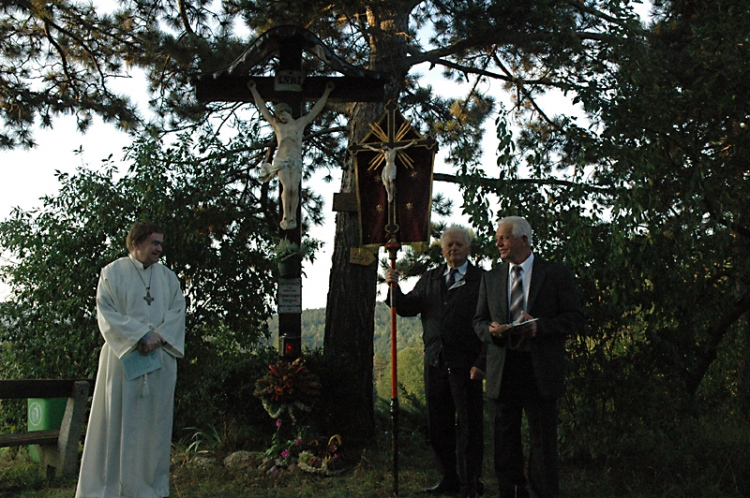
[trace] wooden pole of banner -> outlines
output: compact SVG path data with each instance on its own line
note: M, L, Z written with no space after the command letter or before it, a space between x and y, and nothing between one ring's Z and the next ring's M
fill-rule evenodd
M399 413L397 359L397 310L394 300L397 284L395 282L390 284L390 294L391 304L390 308L391 318L391 399L390 410L392 421L393 486L393 496L398 496L399 492L398 479L399 470L398 453L398 425ZM397 254L401 247L395 236L399 226L395 222L395 196L388 208L390 222L386 228L389 235L389 242L385 245L389 255L391 268L395 270L396 266Z
M396 115L400 116L395 102L391 101L385 105L385 118L371 125L372 131L363 143L348 147L355 154L364 151L377 152L376 156L371 159L367 172L379 170L379 181L385 186L387 202L387 221L385 228L387 242L384 244L390 258L390 268L395 270L398 251L401 249L401 239L408 242L422 239L414 239L399 233L400 227L397 221L398 216L396 199L398 195L395 185L397 162L401 164L400 175L406 174L415 179L418 174L414 169L414 162L405 150L411 147L410 152L420 147L430 149L436 145L433 138L421 138L401 116L398 128ZM394 298L398 283L390 283L391 343L391 399L390 410L392 421L393 477L393 496L399 496L399 457L398 453L399 439L398 423L399 419L397 340L397 306ZM407 216L413 216L414 203L406 202L405 207ZM340 210L344 208L345 200L340 197L338 202ZM382 204L377 204L377 211L382 213ZM429 201L425 206L429 211ZM377 242L381 240L379 231ZM371 137L376 140L367 141ZM425 241L429 237L425 234Z

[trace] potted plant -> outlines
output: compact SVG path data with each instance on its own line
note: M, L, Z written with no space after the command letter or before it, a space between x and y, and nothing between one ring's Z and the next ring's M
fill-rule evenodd
M287 239L281 239L278 243L274 251L276 261L279 269L280 277L285 278L293 278L300 277L301 273L301 260L310 253L310 248L304 244L299 245L294 242Z

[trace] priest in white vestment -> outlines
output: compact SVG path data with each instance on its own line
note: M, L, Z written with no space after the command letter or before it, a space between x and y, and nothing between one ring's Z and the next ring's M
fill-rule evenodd
M84 447L76 498L161 498L169 496L169 474L174 392L176 377L176 359L184 356L185 316L185 301L176 274L158 262L162 251L163 231L152 222L137 222L131 229L126 242L130 254L111 263L102 270L97 290L96 302L99 328L105 340L100 356L91 412Z

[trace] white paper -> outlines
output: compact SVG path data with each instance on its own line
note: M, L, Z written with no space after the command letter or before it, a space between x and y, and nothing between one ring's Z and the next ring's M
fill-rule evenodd
M534 318L532 319L520 322L515 322L510 324L511 326L511 328L522 326L538 320L538 318Z

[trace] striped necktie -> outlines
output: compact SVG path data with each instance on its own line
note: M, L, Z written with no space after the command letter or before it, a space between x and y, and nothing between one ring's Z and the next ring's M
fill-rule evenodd
M451 268L449 272L449 274L447 282L447 287L449 290L454 283L455 283L456 279L456 275L458 271L459 270L455 268Z
M519 265L515 265L512 269L512 276L513 276L510 294L510 298L509 317L511 322L516 322L522 319L521 313L524 309L523 274L523 268Z

